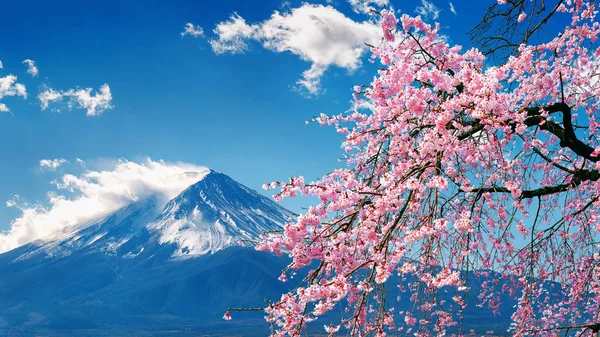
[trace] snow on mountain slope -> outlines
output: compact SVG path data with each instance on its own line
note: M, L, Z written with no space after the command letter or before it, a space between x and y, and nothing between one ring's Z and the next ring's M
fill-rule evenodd
M212 172L202 180L191 186L166 205L164 210L154 223L147 227L153 232L158 232L160 236L160 243L175 243L179 249L175 252L175 256L200 255L219 250L225 247L257 239L261 233L277 229L283 226L290 217L291 213L270 200L258 194L221 173Z
M79 252L95 253L99 252L128 259L160 257L191 257L215 252L229 246L244 244L257 240L262 232L280 229L292 217L292 213L265 197L235 181L226 175L212 171L165 204L154 197L137 201L84 228L54 235L18 248L10 254L13 263L29 259L35 256L56 257L64 257Z

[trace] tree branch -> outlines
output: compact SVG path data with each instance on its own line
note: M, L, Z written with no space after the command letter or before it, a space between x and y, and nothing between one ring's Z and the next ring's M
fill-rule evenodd
M522 199L532 198L557 193L564 192L575 188L585 181L596 181L600 179L600 172L596 170L589 170L581 169L574 172L572 181L568 183L550 186L546 186L530 190L523 190L520 197ZM479 194L488 193L511 193L512 191L505 187L499 186L493 186L489 187L484 187L476 188L468 192L474 192ZM466 192L468 191L461 190L461 192Z
M529 116L524 122L528 127L533 126L539 126L541 130L546 130L558 137L560 141L560 147L569 148L578 155L593 162L597 162L600 160L600 156L591 156L595 149L579 140L575 134L572 122L571 108L565 103L560 102L541 108L531 108L527 109L527 115ZM542 110L546 111L550 113L557 112L561 112L563 116L563 128L557 123L547 120L540 114Z

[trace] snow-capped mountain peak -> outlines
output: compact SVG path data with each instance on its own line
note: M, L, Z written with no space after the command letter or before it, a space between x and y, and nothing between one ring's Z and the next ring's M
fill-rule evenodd
M183 191L176 197L165 203L154 197L137 201L92 224L17 248L12 254L16 254L14 261L26 260L35 256L58 257L78 253L95 253L99 252L128 259L154 258L159 257L170 258L193 257L215 252L229 246L246 245L258 239L261 233L278 229L291 219L292 213L265 197L221 173L211 170L206 174L200 175L198 181Z
M283 226L291 217L291 213L267 198L248 188L238 183L226 175L211 170L203 179L188 188L175 198L168 202L163 211L154 223L149 224L148 228L151 232L158 233L160 237L159 242L176 244L178 249L173 256L187 256L200 255L217 251L225 247L258 239L261 233L277 229Z

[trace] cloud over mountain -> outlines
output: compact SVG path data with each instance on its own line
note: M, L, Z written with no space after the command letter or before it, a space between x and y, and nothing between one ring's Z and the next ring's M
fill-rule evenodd
M168 200L210 172L207 168L191 164L181 163L169 163L148 159L140 163L124 160L115 161L111 168L102 170L86 170L81 175L65 174L55 181L56 190L48 193L48 200L44 203L24 203L18 196L7 202L7 206L19 208L22 213L17 219L13 220L8 231L0 234L0 252L4 252L35 240L92 222L134 201L153 195Z

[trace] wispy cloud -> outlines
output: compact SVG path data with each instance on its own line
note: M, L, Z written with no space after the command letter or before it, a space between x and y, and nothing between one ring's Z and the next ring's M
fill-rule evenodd
M361 66L361 57L366 49L365 43L376 44L380 39L382 34L378 26L370 21L358 22L354 21L332 7L305 3L300 7L284 13L275 11L269 19L259 23L250 25L239 14L234 14L226 21L219 23L214 30L216 37L209 41L214 52L218 54L227 53L244 53L248 47L248 42L252 40L261 43L264 48L278 53L289 52L312 64L310 68L302 73L302 78L298 80L297 84L306 90L309 95L317 95L320 91L320 78L330 66L336 66L351 71L355 70Z
M252 39L260 40L260 26L256 25L251 26L246 23L245 19L240 16L235 12L229 19L218 24L214 30L214 34L218 37L209 41L213 51L217 54L229 53L234 54L244 53L248 49L247 40Z
M124 160L115 161L111 168L97 171L89 170L80 175L65 174L56 183L56 191L49 192L47 202L30 204L24 202L17 196L6 203L8 207L15 207L21 210L21 216L12 221L10 229L4 233L0 233L0 252L5 252L30 242L67 230L75 229L97 220L137 200L153 195L167 200L172 198L206 174L208 169L196 165L181 163L168 163L148 159L141 163ZM196 175L188 174L195 171Z
M67 161L67 160L63 158L58 158L56 159L44 159L40 160L39 164L41 170L55 171L62 165L68 162Z
M389 0L348 0L353 10L357 13L363 13L367 14L374 10L378 10L385 6L389 5Z
M457 13L454 6L452 2L449 2L450 11L454 14L457 15Z
M291 2L289 0L285 0L281 2L280 9L285 10L287 10L291 8Z
M47 88L41 91L38 97L42 110L47 109L52 102L59 102L66 98L68 99L67 105L68 109L78 108L87 109L87 116L96 116L101 114L106 110L113 108L111 103L112 99L112 95L108 84L104 84L100 88L93 96L92 93L92 88L87 88L83 89L79 88L75 89L70 89L66 91L58 91L52 88Z
M71 89L64 93L64 96L71 97L68 108L79 107L87 110L87 116L94 116L99 115L104 111L113 107L111 104L112 99L112 95L108 84L103 84L95 95L91 95L92 90L91 88L81 89Z
M26 98L27 96L26 87L22 84L17 82L17 77L13 75L8 75L4 77L0 77L0 101L5 97L10 96L14 96ZM9 112L10 110L5 104L0 102L0 112Z
M30 59L25 59L22 63L26 65L27 67L27 73L31 75L32 77L36 77L38 75L39 71L39 70L36 65L35 61L34 61Z
M182 32L181 33L182 39L185 35L189 35L195 38L202 37L204 36L204 33L203 28L198 25L194 25L191 23L186 23L184 27L184 31Z
M420 15L425 19L430 19L435 20L439 18L439 14L440 12L439 8L434 5L433 3L426 0L421 0L422 4L422 6L418 6L416 9L416 13Z
M327 69L327 67L319 64L313 63L311 67L303 72L301 78L297 80L296 84L300 86L306 90L309 95L314 95L320 92L324 92L324 89L321 88L321 78Z
M40 101L42 110L43 110L47 109L50 103L62 100L63 96L64 95L60 92L51 88L47 88L38 94L38 98Z
M59 102L66 98L66 106L69 110L75 108L81 108L87 110L87 116L94 116L99 115L106 110L113 108L112 103L112 95L108 84L103 84L96 93L92 94L92 88L78 88L61 91L42 85L43 89L38 95L42 110L47 109L51 103ZM17 76L11 74L0 78L0 112L10 112L9 108L5 103L1 102L2 98L13 96L27 98L27 91L25 85L17 82ZM39 70L34 60L26 59L21 62L27 66L27 73L33 77L37 77ZM0 60L0 70L4 67Z

